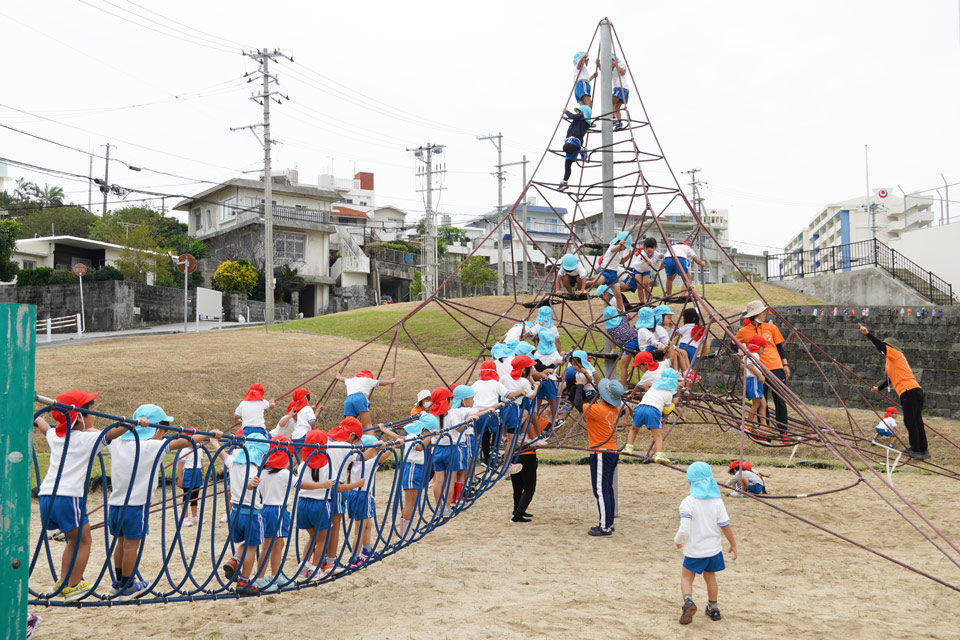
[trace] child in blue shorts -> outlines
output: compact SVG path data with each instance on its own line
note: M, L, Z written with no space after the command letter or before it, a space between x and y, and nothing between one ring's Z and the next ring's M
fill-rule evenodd
M40 514L43 532L58 529L66 535L68 541L62 554L60 576L53 595L60 594L69 602L82 599L93 587L82 578L90 554L91 537L84 494L92 458L103 445L104 434L94 428L95 415L72 411L53 410L50 415L58 422L53 428L42 418L37 418L34 422L46 439L50 452L49 465L45 476L38 489ZM80 390L70 390L55 397L56 403L73 408L90 409L99 393L90 393Z
M610 243L601 259L601 272L586 286L591 287L603 284L607 285L620 313L624 313L624 305L621 293L620 277L622 272L632 255L632 244L629 232L623 231L618 233Z
M259 383L253 383L249 388L244 397L235 410L234 415L234 427L239 426L249 437L258 432L266 438L267 434L264 412L274 407L276 403L264 399L265 388Z
M666 283L664 293L664 297L671 296L674 279L678 275L689 273L689 267L691 262L703 267L707 266L705 262L700 258L696 254L688 242L683 242L672 246L673 252L677 257L676 260L669 252L665 252L663 261L664 273L666 277Z
M746 348L751 355L743 357L742 362L743 373L745 378L745 400L750 406L747 419L761 426L766 426L767 422L766 411L766 401L764 395L764 384L765 380L760 367L760 357L767 344L764 336L756 335L751 338Z
M629 90L625 85L626 66L622 63L614 53L611 53L611 65L613 73L613 99L612 103L614 114L614 123L613 128L615 131L623 129L626 126L621 118L621 108L627 104L629 97Z
M644 395L640 403L634 408L632 425L627 438L627 442L623 452L633 454L635 441L641 427L646 427L651 433L655 449L654 462L661 463L668 463L669 459L663 452L663 443L661 421L663 415L668 415L673 410L674 402L674 396L678 387L678 375L676 371L666 367Z
M694 576L701 573L707 586L708 604L705 613L712 621L719 621L721 617L717 604L718 598L718 588L716 573L725 569L721 533L730 545L729 553L734 561L738 557L736 544L728 515L718 486L707 463L698 461L691 464L686 473L690 494L680 504L680 526L675 538L676 547L684 551L681 579L681 590L683 597L682 613L679 624L689 624L697 610L692 595Z
M346 379L337 374L336 380L345 384L347 396L345 400L343 413L344 417L355 417L361 422L363 430L368 430L372 427L369 398L371 392L375 387L392 385L397 381L393 378L388 380L375 380L371 371L365 369L358 372L355 376Z
M426 485L426 472L425 457L430 445L430 439L440 428L439 420L433 415L429 413L420 414L419 420L405 425L404 450L401 471L401 486L404 502L401 514L401 520L400 535L404 541L414 540L415 528L412 523L417 500L419 495Z
M158 485L158 470L162 470L162 458L169 451L187 448L209 439L206 435L198 434L170 439L163 439L164 432L152 425L169 426L173 419L155 404L144 404L135 409L133 419L137 426L129 431L126 426L116 427L107 432L108 446L111 456L111 481L112 489L107 501L107 520L110 534L116 538L114 556L116 579L113 583L113 593L118 601L126 601L140 596L150 587L146 581L137 580L137 563L140 548L149 532L149 513L152 496ZM214 430L215 437L222 437L222 432ZM191 520L183 515L181 521Z
M589 56L584 52L580 51L574 55L573 62L576 68L574 96L578 103L592 108L592 95L590 82L596 79L597 71L590 75L588 70Z
M328 464L329 459L325 446L328 442L327 434L320 429L310 429L304 438L304 445L301 451L301 463L298 469L296 516L297 529L306 531L307 539L304 544L302 566L296 577L299 581L308 581L319 580L327 576L333 568L324 565L324 553L329 530L331 525L331 512L330 491L334 484Z
M565 162L563 179L558 187L559 192L567 189L570 176L572 172L572 167L578 158L584 163L588 157L585 148L585 139L591 123L592 108L588 105L580 105L572 112L564 110L564 118L570 121L566 133L563 148Z
M281 569L286 542L290 534L291 518L286 506L290 501L290 490L296 469L291 473L291 461L295 455L295 449L290 437L280 435L272 438L272 445L260 479L259 491L263 499L261 514L264 536L259 562L258 576L254 583L262 592L273 592L291 583L291 579L284 575ZM271 573L267 575L266 570L268 561Z
M351 484L364 480L362 487L349 490L346 495L347 508L349 516L357 530L353 541L350 567L357 568L364 564L378 559L380 555L373 551L371 540L372 536L373 519L376 515L375 488L376 473L381 460L388 455L387 446L373 435L366 434L361 439L362 451L353 454L349 464L349 477Z

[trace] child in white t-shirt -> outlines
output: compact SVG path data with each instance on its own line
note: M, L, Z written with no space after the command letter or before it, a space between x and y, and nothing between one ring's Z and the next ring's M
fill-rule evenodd
M365 369L358 372L355 376L348 378L337 375L336 380L345 384L347 396L345 400L343 413L344 417L356 417L361 423L364 430L372 428L369 397L372 390L377 387L392 385L397 381L393 378L386 380L375 379L371 371Z
M255 433L260 433L266 438L267 434L264 412L275 407L275 402L264 400L264 388L260 383L255 383L250 386L243 399L234 411L234 427L241 427L248 438Z
M629 265L630 270L635 280L641 304L652 296L652 287L651 280L654 273L658 271L664 254L657 250L657 240L652 237L646 237L643 242L642 249L638 250L632 258Z
M624 448L624 452L632 454L639 429L645 426L651 433L655 448L654 462L661 463L668 463L669 459L663 452L663 442L661 426L662 415L671 413L673 406L674 398L678 385L678 376L676 370L666 368L661 371L660 376L643 396L641 402L634 408L632 425L627 438L627 443Z
M258 488L263 501L261 516L263 527L263 540L258 565L258 574L254 584L263 592L273 592L290 584L292 580L283 574L281 569L285 547L290 534L291 518L286 506L291 503L290 490L294 485L295 467L291 474L291 464L295 451L291 438L283 435L274 435L269 453L263 467ZM265 571L269 564L270 574Z
M765 380L760 367L760 357L766 345L766 341L761 335L755 335L746 347L750 355L742 357L742 366L745 379L745 401L751 405L748 414L748 422L753 422L760 426L766 426L767 421L766 414L766 403L764 395L764 384Z
M625 311L621 291L620 276L625 268L625 264L629 261L632 255L632 246L629 232L623 231L618 233L610 243L601 259L602 268L598 276L586 285L590 287L606 284L609 289L621 314Z
M287 412L280 420L275 428L269 432L271 437L286 436L293 442L295 453L298 457L306 433L313 428L317 419L316 410L322 410L323 406L314 407L310 405L311 393L306 388L297 388L292 392L290 401L287 406Z
M158 470L162 469L162 457L170 450L187 449L210 438L202 434L173 439L163 438L165 432L150 425L169 426L173 419L155 404L144 404L135 409L133 418L137 425L132 431L119 426L121 434L107 444L111 455L111 481L112 489L107 501L107 521L109 533L119 539L115 542L114 560L116 579L113 583L113 592L119 601L127 601L143 594L150 585L145 581L137 580L136 563L140 548L149 532L149 518L152 495L158 485ZM114 436L116 429L111 429L106 436ZM222 437L222 432L214 430L215 437ZM184 522L192 519L182 516Z
M448 503L454 505L460 501L472 464L472 459L475 455L476 444L475 433L475 425L478 420L502 407L502 403L497 403L491 406L479 407L475 405L476 390L468 385L456 385L453 390L454 394L450 408L445 417L445 425L450 427L467 422L460 432L458 440L459 456L459 463L455 475L452 494ZM437 445L442 446L445 438L458 438L454 432L449 432L438 439Z
M708 603L705 613L712 621L719 621L721 617L717 604L718 592L716 573L725 569L721 535L726 538L730 546L729 551L734 561L738 557L736 544L728 515L718 486L707 463L698 461L689 466L686 473L691 493L680 503L680 526L675 538L676 547L684 551L681 579L681 590L684 600L679 624L690 624L697 609L692 597L693 584L696 574L702 574L707 587Z
M495 408L501 404L501 400L506 398L510 391L502 384L495 361L485 361L480 365L479 378L470 385L475 391L474 402L476 407L480 409ZM499 416L495 413L488 413L478 419L474 427L476 434L476 440L479 440L479 452L477 442L471 441L471 455L470 466L472 466L472 459L479 454L483 463L487 463L490 458L492 448L498 434L500 425Z
M664 297L669 297L672 293L672 289L675 276L689 272L689 267L691 262L703 267L707 266L705 262L701 259L687 242L683 242L672 246L673 252L677 257L676 261L669 252L664 253L663 265L666 278L666 283Z
M404 447L402 462L400 487L403 492L403 508L402 508L399 534L403 541L412 541L417 539L416 526L412 523L419 495L427 486L425 455L430 446L430 441L440 428L439 420L432 414L426 412L421 414L416 422L411 422L405 426Z
M53 428L42 418L36 418L34 422L46 439L50 452L48 469L38 489L40 515L43 532L59 529L68 539L61 558L60 577L53 595L60 594L69 602L82 599L93 587L82 578L90 554L91 537L84 493L93 456L104 446L104 437L115 438L122 434L123 428L112 429L107 435L94 428L95 415L78 411L54 409L50 414L58 423ZM72 408L91 409L98 394L77 390L70 390L55 397L57 404Z
M875 431L878 437L885 438L887 437L896 439L903 443L903 441L897 428L897 421L896 417L898 413L896 407L887 407L883 418L875 427Z
M753 469L752 464L748 461L733 460L729 465L728 469L729 473L732 477L727 481L726 485L739 489L739 491L731 491L730 496L739 498L742 497L742 493L750 493L756 495L766 493L765 483L763 478L768 476Z
M357 568L368 562L376 561L380 556L373 551L371 534L376 510L375 496L376 474L380 461L389 455L386 445L374 436L369 434L361 436L362 451L353 453L348 465L349 480L351 484L364 480L362 487L349 490L346 494L347 512L357 530L352 545L353 551L350 561L351 568Z

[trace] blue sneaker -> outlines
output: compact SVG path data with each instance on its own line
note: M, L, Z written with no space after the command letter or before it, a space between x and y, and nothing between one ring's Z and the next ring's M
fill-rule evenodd
M149 589L149 583L145 581L131 581L126 588L121 591L117 597L117 600L123 602L128 601L141 596Z

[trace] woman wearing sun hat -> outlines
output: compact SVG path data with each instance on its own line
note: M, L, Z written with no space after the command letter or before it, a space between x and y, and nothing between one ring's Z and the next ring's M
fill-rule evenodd
M751 338L758 335L764 338L767 345L760 357L760 363L768 368L785 386L790 378L789 364L784 346L784 339L778 327L765 321L770 307L760 299L749 302L744 312L744 325L736 334L736 340L745 345L749 343ZM772 394L777 428L786 437L788 419L787 400L775 390L772 385L767 384L763 395Z

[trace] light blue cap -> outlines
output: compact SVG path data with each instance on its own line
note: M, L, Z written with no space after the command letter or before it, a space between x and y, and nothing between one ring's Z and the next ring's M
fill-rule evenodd
M361 437L361 442L364 447L369 447L373 446L377 443L377 439L374 435L366 434Z
M579 51L575 53L573 60L573 65L577 65L582 57L586 55L584 51Z
M419 419L417 421L410 423L405 426L405 431L409 434L419 435L424 431L433 431L438 430L440 426L437 417L432 414L424 412L419 415Z
M719 487L708 464L701 461L697 461L690 465L686 472L686 477L690 485L690 495L695 498L700 499L704 499L721 498Z
M656 322L654 310L649 307L643 307L638 311L637 320L635 324L636 328L654 329Z
M556 352L555 343L556 338L551 331L542 331L539 335L538 345L536 351L537 355L550 355Z
M654 308L654 312L655 316L656 324L658 326L662 325L664 315L673 315L673 310L668 306L670 305L662 304Z
M518 344L513 353L514 356L525 355L529 355L534 352L534 348L529 342L523 341Z
M242 445L234 460L239 464L247 463L259 465L269 449L269 442L267 436L259 432L253 432Z
M154 404L145 404L138 407L133 414L134 421L145 418L152 424L158 424L161 422L173 422L174 418L168 415L158 406ZM139 425L134 428L140 440L147 440L153 438L156 432L156 428L152 427L144 427ZM123 440L132 440L137 439L133 431L128 431L119 437Z
M553 317L554 313L552 308L548 306L539 307L537 319L537 323L548 328L553 328Z
M598 286L597 291L597 296L599 297L609 290L609 289L608 285L604 284L602 284Z
M631 239L629 232L625 231L621 231L616 235L614 239L610 244L612 245L617 243L623 241L626 248L631 250L632 246Z
M675 392L678 387L678 375L677 371L671 368L664 368L660 376L652 385L653 388Z
M512 356L512 350L507 347L504 343L497 343L492 346L491 351L491 357L495 359L499 359Z
M475 390L468 385L458 385L453 390L454 397L451 402L451 408L461 408L462 400L475 396Z
M576 108L583 113L584 116L587 121L588 125L592 124L591 120L592 112L592 108L587 105L578 105Z
M508 340L504 344L508 352L505 357L511 357L515 355L515 351L520 342L519 340Z
M578 257L573 254L569 253L564 255L561 261L561 265L564 270L569 271L573 271L577 269L579 261Z
M582 350L577 350L572 352L571 356L578 359L584 367L585 367L593 371L593 367L590 362L588 354Z
M605 318L604 327L609 330L619 326L623 320L617 308L607 305L603 311L603 317Z

